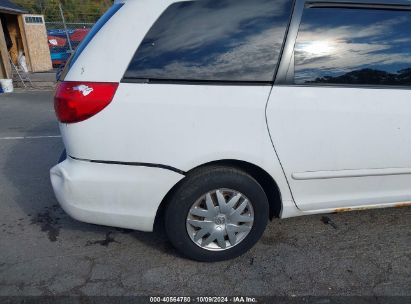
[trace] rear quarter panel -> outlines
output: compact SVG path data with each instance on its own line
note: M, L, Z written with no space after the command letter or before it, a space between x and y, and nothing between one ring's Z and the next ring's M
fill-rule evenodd
M256 165L264 169L273 176L282 191L283 199L291 199L285 178L271 142L266 123L265 109L271 86L226 86L143 84L122 84L119 88L114 100L105 110L88 120L80 123L60 126L69 155L83 159L161 164L174 167L187 172L196 167L209 162L228 159L245 161Z
M186 171L209 162L228 159L245 161L256 165L267 171L276 181L282 192L283 200L292 200L283 172L272 145L266 124L265 109L271 88L270 86L231 86L140 84L131 84L121 83L112 103L100 113L84 122L60 126L68 155L81 159L111 161L150 163L170 166ZM168 0L141 0L137 1L125 1L124 5L106 24L97 34L86 48L65 77L64 81L107 82L120 82L128 66L133 55L151 26L165 9L176 1Z

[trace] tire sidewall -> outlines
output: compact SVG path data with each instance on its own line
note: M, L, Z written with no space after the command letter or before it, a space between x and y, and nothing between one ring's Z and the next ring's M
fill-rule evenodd
M182 184L175 193L168 206L166 213L166 231L170 240L177 249L191 259L202 261L219 261L238 257L250 249L261 237L266 227L268 221L269 213L268 201L264 191L255 179L239 170L222 168L217 168L213 170L205 170L197 174L190 176ZM201 248L192 241L187 231L186 222L189 211L194 203L208 192L223 188L240 192L248 198L254 210L254 221L252 229L245 239L235 246L223 251L212 251Z

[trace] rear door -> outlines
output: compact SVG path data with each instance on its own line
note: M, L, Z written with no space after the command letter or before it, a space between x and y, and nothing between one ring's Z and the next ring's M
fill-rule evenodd
M286 174L295 201L299 208L305 211L367 206L410 201L411 195L411 12L409 7L376 5L342 4L331 4L297 1L296 9L278 76L277 83L272 92L267 110L268 123L273 142Z

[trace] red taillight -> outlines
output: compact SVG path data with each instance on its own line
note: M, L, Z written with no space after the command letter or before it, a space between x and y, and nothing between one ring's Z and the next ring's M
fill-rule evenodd
M55 112L60 122L65 123L73 123L83 121L97 114L109 105L113 99L118 87L119 83L106 83L84 82L60 82L56 91L54 105L55 103Z

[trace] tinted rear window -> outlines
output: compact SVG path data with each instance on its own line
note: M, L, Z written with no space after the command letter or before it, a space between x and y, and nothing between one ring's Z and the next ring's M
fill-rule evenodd
M150 30L137 50L125 75L125 79L193 80L218 81L272 81L275 71L291 12L292 0L200 0L199 1L179 2L172 5L164 12Z
M295 49L295 83L300 84L335 84L358 85L390 85L411 86L411 11L359 9L325 8L307 8L304 13Z

